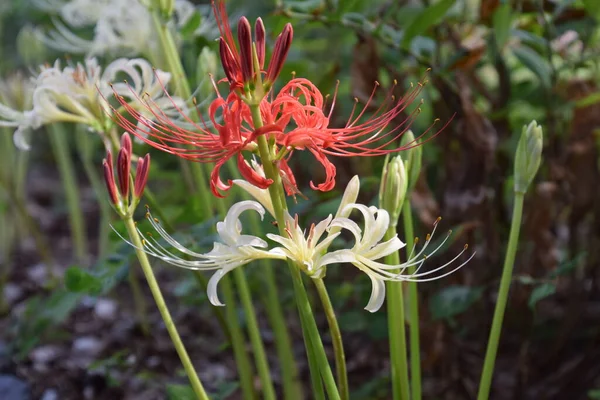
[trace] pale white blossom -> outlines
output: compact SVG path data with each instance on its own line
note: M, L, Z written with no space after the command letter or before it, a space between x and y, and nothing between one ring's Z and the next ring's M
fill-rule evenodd
M122 58L114 61L103 70L95 58L88 58L84 62L62 67L58 60L52 65L41 66L38 76L31 78L31 109L19 109L9 104L0 104L0 126L9 126L17 128L14 137L15 144L22 149L29 149L26 138L27 132L43 125L58 122L82 123L99 132L106 132L112 124L109 103L114 93L123 98L132 107L142 112L150 120L153 116L147 105L149 99L166 114L174 116L178 115L177 109L184 107L184 102L178 98L168 96L164 88L171 78L170 74L153 68L146 60Z
M39 8L54 15L53 22L55 29L41 35L41 39L49 46L58 50L72 53L94 55L113 54L136 56L141 54L148 55L155 51L158 43L158 38L153 23L152 16L146 5L141 0L34 0L34 4ZM175 0L173 18L173 22L168 27L176 32L187 24L200 9L187 0ZM93 27L93 37L88 39L80 36L76 30ZM211 29L210 24L202 23L198 30L197 35L208 33L207 29ZM214 26L210 32L214 33Z
M177 255L152 236L148 234L144 235L138 228L138 232L143 238L143 251L168 263L176 266L192 270L215 271L209 281L207 291L209 301L216 306L222 306L217 294L217 284L227 273L236 268L258 259L285 259L285 255L277 249L267 250L268 245L266 241L256 236L242 234L242 226L239 216L245 211L251 210L257 212L262 218L266 211L257 201L242 201L233 205L229 210L224 220L217 223L216 230L220 241L214 242L212 250L206 253L199 253L188 249L166 232L156 219L148 212L146 217L160 237L171 247L178 251L182 256Z

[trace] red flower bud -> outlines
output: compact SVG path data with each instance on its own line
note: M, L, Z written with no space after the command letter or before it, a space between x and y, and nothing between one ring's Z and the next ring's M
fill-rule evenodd
M126 150L127 154L128 152L129 159L131 159L132 153L132 142L130 137L128 133L126 131L121 137L121 148Z
M138 199L142 197L147 181L149 172L150 164L150 154L146 154L146 156L139 159L136 171L136 176L134 184L134 197Z
M121 195L127 205L127 201L129 193L129 179L131 164L131 160L128 152L126 147L122 147L118 154L117 161L117 173L120 189Z
M244 82L250 81L253 77L253 67L252 46L251 27L246 17L241 17L238 23L238 39L240 50L240 59L242 75Z
M265 36L265 28L263 22L261 18L257 18L255 25L255 42L258 59L259 65L261 69L263 69L265 60L266 45Z
M239 71L239 66L231 50L223 38L221 38L219 44L220 56L223 68L227 78L230 84L234 84L238 79Z
M112 162L112 156L110 152L107 152L107 157L103 161L103 169L105 182L109 195L111 201L115 207L118 203L118 197L117 190L114 177Z
M266 81L272 83L276 80L280 73L290 48L293 36L293 29L291 24L287 22L282 32L278 37L276 41L272 57L267 72Z

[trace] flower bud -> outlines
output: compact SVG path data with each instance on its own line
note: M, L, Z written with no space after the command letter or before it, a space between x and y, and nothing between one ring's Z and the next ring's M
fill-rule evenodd
M121 195L126 205L128 204L129 189L129 185L131 162L131 158L129 153L126 147L122 147L118 154L117 161L117 174Z
M255 40L256 50L260 69L264 67L266 47L265 34L265 28L263 22L261 18L257 18L255 25Z
M398 221L407 191L408 183L407 173L400 154L391 158L387 155L382 174L379 195L379 201L380 207L386 210L390 215L390 226L396 226Z
M234 84L237 80L239 70L239 66L231 50L224 39L221 37L219 44L220 57L224 72L230 84Z
M251 27L246 17L241 17L238 23L238 39L240 50L240 59L242 75L244 82L248 82L252 80L253 76L252 40L251 31Z
M147 181L149 172L150 164L150 154L146 154L146 156L142 158L139 158L137 167L136 171L136 175L134 185L134 201L138 200L142 197Z
M403 153L406 160L404 164L407 173L408 179L407 192L411 192L415 186L420 175L422 160L422 149L411 130L407 130L402 136L401 141L401 147L405 148L408 147Z
M107 152L107 157L103 161L103 168L105 183L109 194L110 200L115 207L118 207L119 201L118 194L114 177L111 151Z
M515 192L524 194L534 178L539 168L541 161L541 156L543 145L543 131L541 125L540 127L534 119L528 126L523 127L515 155L514 174L514 188Z
M293 36L293 29L291 24L287 22L282 32L277 38L272 56L268 68L265 82L272 85L279 75L281 71L290 48Z

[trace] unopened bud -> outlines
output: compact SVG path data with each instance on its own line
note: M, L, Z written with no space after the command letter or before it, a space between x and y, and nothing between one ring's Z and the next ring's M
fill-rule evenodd
M269 64L266 77L266 83L272 85L279 75L281 71L290 48L293 37L293 29L291 24L287 22L282 32L278 37L276 41L272 57Z
M127 153L129 157L129 159L131 159L132 153L132 142L130 137L128 133L124 133L121 137L121 148L124 149Z
M261 18L257 18L255 25L255 43L259 66L261 69L264 67L266 47L265 34L265 28L263 22Z
M148 154L144 157L139 159L136 171L136 175L134 185L134 196L135 200L139 200L142 196L147 182L150 166L150 154Z
M131 163L131 159L129 153L125 147L122 147L118 154L117 161L117 174L121 195L125 202L125 204L128 204L129 188L129 184Z
M404 165L407 172L408 181L407 192L411 192L415 186L420 175L422 160L422 149L411 130L407 130L402 136L401 141L401 147L410 148L403 152L405 160Z
M391 158L388 155L386 158L381 180L379 195L379 201L380 207L386 210L390 215L390 226L396 226L398 219L400 215L407 191L408 185L407 173L400 154Z
M534 119L528 126L523 127L515 155L514 174L514 188L515 192L524 194L533 180L539 168L541 161L541 157L543 145L543 131L541 125L540 127Z
M221 38L219 45L220 57L224 72L230 84L236 83L239 71L239 66L231 50L223 38Z
M107 156L103 161L103 169L105 182L108 192L110 200L114 206L118 207L119 201L118 194L114 177L112 161L112 156L110 152L107 152Z
M253 70L252 45L251 27L246 17L241 17L238 23L238 40L240 48L240 59L242 75L244 82L249 82L253 77Z

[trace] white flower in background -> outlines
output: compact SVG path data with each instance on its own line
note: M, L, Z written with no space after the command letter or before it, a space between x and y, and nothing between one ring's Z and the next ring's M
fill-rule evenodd
M158 41L154 27L151 13L141 0L34 0L34 4L39 8L56 16L53 20L55 29L40 37L49 46L58 50L72 53L93 55L114 54L133 56L142 54L147 55L155 51ZM189 0L175 0L173 18L175 22L172 28L177 31L187 24L198 10ZM85 39L78 35L75 30L93 26L94 32L92 39ZM210 26L203 27L204 21L195 34L209 33ZM216 32L213 26L211 33Z
M128 106L144 113L148 119L154 118L146 103L150 99L168 115L178 115L177 108L184 108L184 102L176 97L170 98L163 89L170 79L170 74L159 70L154 71L149 63L142 59L118 59L113 62L103 71L95 58L91 58L82 63L61 67L59 60L53 66L42 66L37 77L32 78L31 109L22 110L8 104L0 104L0 126L9 126L17 128L14 139L16 146L25 150L29 148L26 138L27 132L43 125L58 122L81 123L98 132L106 132L113 123L109 114L110 108L108 102L114 92L126 100ZM117 82L112 87L110 82ZM123 78L128 82L123 84Z
M262 219L266 210L256 201L242 201L233 205L222 222L218 222L216 227L220 242L214 242L213 248L210 252L203 254L192 251L186 248L166 232L148 210L146 217L158 234L171 246L185 256L181 257L170 251L151 235L145 235L138 229L139 234L143 237L143 251L170 264L192 270L216 271L209 280L207 292L209 300L214 306L223 306L217 295L217 285L224 275L236 268L244 265L254 260L270 258L275 259L285 259L285 255L278 250L265 250L269 245L262 239L255 236L241 234L242 225L239 219L241 213L248 210L252 210L259 213Z

